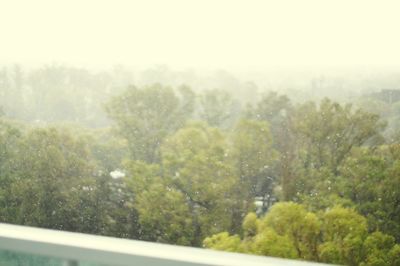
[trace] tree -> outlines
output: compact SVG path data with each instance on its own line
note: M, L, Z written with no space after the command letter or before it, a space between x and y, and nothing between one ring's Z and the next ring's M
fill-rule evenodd
M127 188L131 193L131 198L127 200L127 204L135 209L138 215L137 221L139 232L136 238L144 240L188 245L192 239L191 228L185 222L190 221L189 214L186 210L185 201L182 201L183 196L177 191L172 191L171 187L161 177L161 166L157 164L148 164L141 161L133 161L129 160L124 163L124 167L128 173L125 182ZM181 229L177 230L180 225Z
M267 121L269 125L271 134L273 139L273 146L279 153L279 159L277 163L274 175L279 177L279 180L282 192L277 194L281 200L292 200L296 192L295 173L295 162L297 150L297 146L294 136L293 122L294 108L289 98L285 95L280 95L275 92L271 92L264 95L262 99L254 106L249 106L245 114L245 116L256 120Z
M288 258L297 258L295 247L287 235L282 235L284 236L278 234L272 229L268 227L262 227L260 222L254 213L249 213L245 218L243 224L243 229L245 236L242 240L237 234L232 236L227 232L223 232L204 239L203 244L206 248L254 254L260 255L281 257Z
M271 136L268 123L264 121L244 120L240 120L233 132L232 141L232 147L231 156L239 178L240 186L242 189L243 197L249 202L253 202L256 196L260 196L263 200L264 210L268 208L271 203L272 193L275 178L271 175L271 171L274 167L275 162L278 156L277 152L273 148Z
M389 255L390 266L400 265L400 245L398 244L396 244L390 251L388 255Z
M104 211L106 217L106 221L103 234L115 237L138 239L142 239L142 230L139 221L139 215L137 210L134 205L135 201L134 202L135 195L129 186L126 177L110 178L110 176L107 172L106 174L96 178L99 182L98 186L101 194L101 199L105 201Z
M8 201L8 197L10 193L9 189L12 185L14 180L13 179L14 172L16 168L18 169L15 164L16 162L16 156L18 149L18 144L20 140L22 134L20 130L14 125L10 122L0 118L0 207L0 217L1 221L6 222L9 218L9 212L13 212L11 210L10 202Z
M253 254L268 256L281 257L293 259L299 258L293 243L287 235L280 235L270 228L267 227L262 230L254 237L252 242L246 240L243 244L243 249Z
M179 130L174 134L166 138L161 148L161 165L149 164L138 161L132 161L127 164L129 185L135 194L135 206L139 213L139 220L144 231L144 235L148 235L150 240L172 243L188 244L196 246L200 245L202 240L208 235L226 230L232 230L233 214L234 206L245 214L249 210L240 205L241 195L236 195L234 189L237 182L237 178L226 156L227 146L224 136L219 130L200 123L201 124L192 124Z
M364 242L363 246L364 252L366 257L365 262L361 263L361 266L368 265L380 265L385 266L396 265L390 263L393 258L391 255L392 249L395 253L395 240L392 236L386 235L380 232L374 232L368 236Z
M234 204L239 202L241 195L234 194L234 189L237 182L237 178L226 156L227 150L227 146L224 135L217 129L210 128L203 124L194 124L178 131L172 136L167 138L162 148L162 154L163 174L169 185L182 193L186 198L192 219L195 232L193 244L199 245L205 236L221 231L232 228L232 213ZM247 213L248 209L240 204L238 204L236 208L243 213Z
M321 223L315 214L307 211L305 209L302 205L290 202L283 202L274 205L265 217L261 222L261 227L267 227L273 229L278 234L288 236L295 248L297 257L309 260L318 260L318 253L317 249L318 245Z
M393 237L379 232L368 234L366 219L352 209L337 206L323 212L315 213L307 211L304 205L291 202L282 202L274 205L264 217L259 218L253 213L249 213L243 221L243 237L236 235L230 235L226 232L219 233L205 239L203 243L205 247L214 249L288 258L293 258L347 265L397 265L400 245L396 245Z
M237 244L238 236L229 236L228 233L221 233L205 239L203 243L205 247L222 250L225 248L234 248L235 251L260 255L273 256L288 258L302 258L313 259L301 254L300 243L304 244L309 231L304 227L311 228L316 224L312 220L317 218L307 218L305 222L303 215L307 213L301 205L293 203L276 203L263 219L258 219L254 213L249 213L245 218L243 222L243 228L244 238ZM318 227L314 229L316 236L320 232ZM306 251L306 245L301 245L302 251ZM300 217L302 220L295 220ZM288 206L289 210L285 211Z
M322 231L323 229L323 242L319 247L320 259L325 262L350 265L357 265L362 261L363 255L363 242L367 234L367 223L365 218L353 210L340 207L334 207L333 209L326 211L322 218L323 222Z
M397 188L400 186L400 181L399 174L400 166L399 162L400 158L400 146L397 144L386 145L374 150L362 149L357 152L353 153L353 156L347 159L340 170L342 174L341 181L341 191L344 197L350 199L359 212L367 218L370 230L379 230L385 233L394 236L398 242L400 238L399 215L400 211L399 207L400 195Z
M400 192L398 188L400 187L400 157L397 157L393 163L392 167L387 170L387 177L383 180L382 184L379 188L379 196L378 200L381 208L377 209L377 218L381 218L381 221L379 225L379 229L386 233L390 234L394 236L399 243L400 239L400 223L399 225L400 217ZM395 152L398 154L400 151L400 147L398 144L393 147L391 153Z
M99 129L89 130L81 127L80 132L75 133L81 135L81 137L86 139L89 146L90 152L97 164L101 171L108 173L117 169L121 169L124 160L129 157L129 152L127 148L126 140L114 134L111 129Z
M127 140L132 160L141 160L150 163L159 162L160 157L159 148L165 137L183 126L193 111L193 103L194 99L193 94L189 88L185 87L180 88L180 96L176 95L173 89L159 85L154 85L140 89L132 86L121 95L113 98L106 106L106 110L110 118L112 118L117 126L118 133Z
M95 204L82 204L92 200L95 192L94 165L91 164L91 159L85 142L75 138L66 132L60 132L55 129L34 129L24 136L18 144L13 163L15 167L12 176L12 183L9 188L9 192L4 199L7 205L5 218L7 222L58 229L99 233L98 226L102 217L101 207L95 209Z
M233 99L231 94L226 91L220 90L208 90L199 96L200 101L200 107L199 114L201 119L207 122L210 126L217 127L226 127L230 125L233 121L235 117L235 103Z
M299 201L306 196L319 194L321 190L326 192L321 194L332 194L336 193L341 196L341 191L335 190L341 180L340 176L342 167L347 158L351 157L352 152L362 147L371 148L375 147L382 139L380 133L384 127L384 123L380 121L379 116L364 111L360 109L354 110L350 104L344 106L326 99L318 106L313 102L300 105L293 113L291 120L295 143L292 145L295 149L295 157L289 160L290 166L288 172L282 170L283 176L288 176L290 181L288 186L282 179L284 198Z
M296 133L296 138L307 151L302 158L303 162L305 168L317 168L326 167L332 171L335 175L339 174L338 169L344 159L346 159L354 147L359 147L366 144L376 144L380 139L380 132L384 128L385 124L379 120L379 115L366 112L360 109L354 110L350 104L343 106L327 99L323 99L318 107L313 103L308 103L301 106L295 112L296 116L294 120L294 129Z
M194 230L192 218L185 196L182 192L163 185L160 179L159 182L154 183L146 190L141 193L137 196L135 205L139 214L139 220L142 230L142 239L165 243L172 243L180 245L190 245L193 241Z
M228 232L221 232L223 233L216 234L210 237L205 238L203 242L203 246L207 248L231 252L240 252L241 250L241 240L239 236L237 235L230 236Z
M21 132L16 125L0 117L0 177L4 179L7 174L10 174L14 157L17 149L17 144L22 135Z

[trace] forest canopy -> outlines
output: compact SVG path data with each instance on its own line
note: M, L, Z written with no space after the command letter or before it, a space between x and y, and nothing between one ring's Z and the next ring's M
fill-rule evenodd
M111 73L93 74L81 69L51 66L25 73L19 66L3 69L0 75L0 222L87 233L253 254L349 265L400 265L400 145L397 109L400 101L384 102L384 94L361 96L353 103L327 98L296 101L289 95L271 91L256 92L256 88L247 83L239 84L237 91L223 88L199 90L187 85L176 86L159 83L132 86L130 74L121 70ZM250 87L255 89L244 97L241 93Z

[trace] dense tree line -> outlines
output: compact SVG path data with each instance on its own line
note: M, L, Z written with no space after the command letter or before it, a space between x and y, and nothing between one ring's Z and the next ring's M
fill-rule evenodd
M52 64L34 68L23 67L17 64L8 66L0 66L0 114L3 113L12 118L40 125L63 121L75 122L91 128L108 127L110 123L103 106L111 96L117 95L130 84L139 84L143 86L158 83L178 88L182 84L189 84L193 89L198 90L205 88L220 88L221 92L228 90L234 90L236 95L240 98L242 102L254 100L257 96L257 86L239 81L226 72L211 73L203 77L192 71L174 71L164 66L155 67L144 70L129 69L123 66L116 66L110 69L91 71L86 69L56 64ZM212 105L217 101L233 101L228 93L215 94L211 92L205 93L199 98L204 98L203 110L197 115L207 118L211 123L229 119L230 108L238 107L236 105L231 107L224 105ZM214 108L220 108L218 114Z
M109 128L93 129L62 124L42 127L15 121L4 115L0 119L0 220L4 222L167 243L257 254L352 265L400 265L400 144L384 138L386 124L379 115L347 104L340 104L328 99L317 102L294 103L284 95L269 93L256 102L244 107L225 91L211 90L198 94L186 86L174 88L158 85L139 87L130 86L122 93L111 98L103 108L114 125ZM124 177L111 177L109 173L117 169L124 173ZM256 215L255 199L262 203Z

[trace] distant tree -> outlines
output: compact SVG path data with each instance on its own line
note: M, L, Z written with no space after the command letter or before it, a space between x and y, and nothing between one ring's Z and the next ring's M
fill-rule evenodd
M9 175L14 167L13 165L13 161L18 150L17 146L22 134L20 129L15 125L11 122L4 119L0 117L0 178L4 178Z
M321 189L328 190L334 189L339 184L340 178L340 169L346 159L350 157L353 151L361 147L375 147L383 141L380 133L385 125L377 115L366 112L360 109L354 111L351 105L341 105L325 98L318 107L315 103L308 103L298 106L293 113L291 124L294 139L295 155L294 159L290 161L290 185L282 187L285 198L299 201L303 196L311 195L324 194L319 192Z
M8 109L7 108L10 103L9 92L10 94L10 85L7 68L5 67L3 67L0 72L0 105L6 108L4 109Z
M294 127L297 141L301 143L302 147L307 150L302 159L305 168L317 168L326 167L332 170L335 175L339 173L338 168L354 147L359 147L366 144L375 144L380 142L380 133L386 124L380 121L378 115L366 112L360 109L354 111L350 104L343 106L327 99L323 99L318 108L315 103L308 103L300 106L295 112Z
M273 141L273 148L279 151L279 158L274 172L273 174L277 180L279 176L279 182L283 191L278 195L281 200L291 200L296 191L294 162L296 158L296 144L293 129L293 114L294 108L289 98L285 95L280 95L275 92L271 92L264 95L262 99L254 106L249 106L245 113L245 116L255 120L266 121L268 122Z
M165 137L183 126L193 111L193 107L194 97L190 89L184 87L180 88L180 96L177 95L172 88L154 85L140 89L135 87L131 87L121 95L113 98L106 106L107 113L114 121L117 127L118 133L128 141L129 148L132 160L141 160L150 163L159 162L160 157L159 148Z
M202 93L199 97L200 107L199 114L201 119L205 121L210 125L214 127L227 127L232 123L235 118L235 111L237 114L238 110L235 110L235 104L234 100L231 95L227 91L219 90L209 90Z
M122 163L125 159L129 157L129 152L127 148L126 140L117 135L113 134L112 130L108 128L104 129L82 130L84 133L81 132L82 137L86 139L89 146L90 151L93 157L93 159L97 161L97 164L101 171L105 171L108 174L113 171L117 169L122 169Z
M284 120L286 116L293 108L289 98L285 95L280 95L276 92L271 92L264 95L260 101L254 106L249 105L246 112L246 116L259 120L264 120L269 122L274 129L278 129L281 125L282 120Z
M268 123L264 121L244 120L239 121L233 131L232 138L232 147L230 152L230 156L233 160L233 164L239 177L240 186L242 189L242 197L246 198L250 204L253 202L255 197L259 196L263 198L264 207L268 208L271 203L272 192L274 185L275 178L272 174L272 170L275 166L278 155L277 151L273 148L273 144Z

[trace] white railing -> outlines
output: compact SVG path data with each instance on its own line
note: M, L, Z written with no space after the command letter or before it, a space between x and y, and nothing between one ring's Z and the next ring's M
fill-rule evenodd
M97 263L103 265L113 265L128 266L132 265L155 266L198 266L202 265L223 266L270 266L274 265L289 266L303 266L322 265L313 263L291 260L214 251L198 248L185 247L140 241L130 240L68 232L5 224L0 224L0 250L62 259L65 265L84 265L84 262Z

